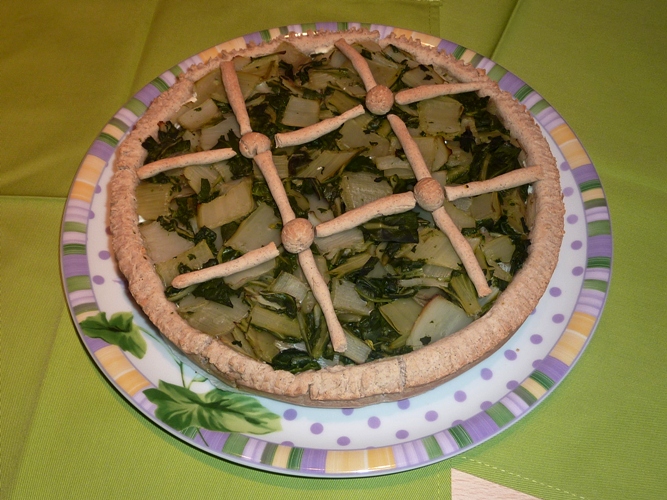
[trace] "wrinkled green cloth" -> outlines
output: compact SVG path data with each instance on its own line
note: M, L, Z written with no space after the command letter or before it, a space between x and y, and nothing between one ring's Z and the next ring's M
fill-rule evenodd
M341 0L269 2L170 1L22 2L6 0L0 4L0 110L0 220L1 446L1 498L320 498L451 498L450 469L455 468L542 499L663 498L667 465L667 369L667 315L664 311L667 276L661 253L666 246L667 180L665 131L667 66L667 5L657 1L494 0L467 2L460 0ZM461 455L417 470L380 477L353 479L305 479L263 472L212 457L175 439L142 416L105 379L83 348L65 303L58 258L61 219L68 191L83 156L108 119L139 89L163 71L195 53L229 39L267 28L320 21L358 21L402 27L446 38L492 59L520 77L549 101L575 131L598 170L610 207L614 245L611 287L604 312L585 354L557 389L532 412L498 436Z

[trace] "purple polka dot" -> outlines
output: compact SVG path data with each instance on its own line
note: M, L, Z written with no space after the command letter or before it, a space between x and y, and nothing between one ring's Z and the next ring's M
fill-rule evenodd
M552 317L552 321L557 324L561 323L565 320L564 315L560 314L557 314Z
M553 297L558 297L560 296L562 292L560 288L556 287L552 287L549 291L550 295Z
M462 425L463 423L463 421L461 420L456 420L452 422L452 427L459 426L457 425Z
M95 213L91 210L90 209L88 216L89 219L94 219L95 217Z
M294 447L294 446L293 442L289 441L284 441L280 443L282 444L280 445L290 447Z
M489 380L493 377L493 373L491 369L487 368L483 368L481 371L481 376L483 380Z
M406 439L409 435L408 431L406 430L400 430L396 432L396 438L401 439Z
M518 381L512 380L506 384L507 389L512 390L516 389L519 385Z
M368 426L373 429L376 429L380 427L381 423L380 419L378 417L374 416L368 419Z
M539 360L535 360L532 364L532 367L536 369L539 369L542 363L542 360L538 359Z
M484 401L480 406L481 410L485 411L489 409L493 404L489 401Z
M567 187L563 189L563 195L567 197L572 195L574 193L574 189L571 187Z
M430 422L432 422L438 419L438 414L436 411L430 410L425 415L425 419Z
M106 260L110 259L110 252L106 251L107 250L103 250L98 253L98 257L102 260Z
M456 391L454 395L454 399L458 402L464 402L467 398L467 394L463 391L459 391Z
M316 434L321 434L323 431L323 425L320 423L315 423L311 425L310 429L311 433Z
M100 185L98 185L100 184L96 185L95 189L95 193L97 194L101 193L102 189Z
M578 276L582 275L584 271L582 267L580 266L576 266L578 267L573 268L572 273L574 276Z
M342 436L337 439L337 444L341 446L346 446L350 444L350 438L345 436Z
M542 336L538 334L535 334L530 337L530 339L531 343L536 345L541 343L543 341L543 337Z
M295 409L291 408L286 410L283 414L283 416L286 420L290 421L295 420L297 416L297 412Z
M578 220L578 216L575 214L570 214L566 219L569 224L575 224Z
M352 415L354 410L351 408L344 408L343 410L342 408L342 413L347 416Z
M576 240L571 243L571 248L575 250L578 250L582 248L583 246L583 242L579 240Z
M535 308L531 311L530 315L534 315L536 312L536 308Z
M562 171L566 171L570 169L569 163L565 162L560 165L560 170Z
M105 232L107 235L111 235L111 231L109 226L106 226L105 231Z
M403 410L409 408L410 406L410 401L408 400L401 400L397 402L398 408Z
M105 281L106 280L102 277L103 276L97 275L92 278L93 283L100 285L104 283Z
M504 354L505 358L511 361L515 360L517 359L517 355L515 351L513 350L507 349L509 350L505 350Z

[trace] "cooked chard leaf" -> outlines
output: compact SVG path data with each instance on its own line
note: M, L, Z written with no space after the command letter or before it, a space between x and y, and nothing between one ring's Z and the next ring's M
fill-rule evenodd
M321 185L321 191L323 196L328 202L332 208L336 213L336 206L337 200L340 200L341 190L339 179L334 179L334 180Z
M223 241L229 240L239 227L239 222L230 222L220 227L221 235Z
M490 179L521 167L518 158L518 157L522 150L508 141L503 141L492 151L486 175L486 178Z
M170 176L163 172L161 172L145 180L145 182L149 182L157 184L167 184L174 181L172 180L176 178L176 182L180 184L177 177Z
M451 278L450 285L456 299L468 316L474 317L482 311L478 301L478 295L468 275L456 271Z
M468 182L473 179L482 179L481 174L488 155L492 147L492 142L487 143L481 143L476 146L473 151L473 158L466 175L459 178L457 178L457 182L462 183ZM495 138L497 143L502 138Z
M374 161L370 158L366 156L357 156L348 163L345 167L345 171L350 172L369 172L381 176L382 174L377 168Z
M516 169L521 167L518 159L521 149L515 146L509 141L500 136L496 136L487 143L480 143L474 147L473 159L467 176L468 180L484 180L492 178Z
M302 97L305 99L314 100L318 100L322 99L322 94L314 90L307 88L303 88L302 91Z
M364 277L370 273L374 268L379 261L379 259L373 256L368 259L364 265L360 268L350 272L344 275L345 279L350 281L355 282L362 277Z
M427 262L423 260L414 260L407 258L394 258L390 263L398 277L405 279L406 278L416 277L424 275L422 269Z
M290 80L294 80L295 78L293 65L288 63L285 61L281 59L278 64L281 74Z
M236 155L227 161L231 171L233 179L238 179L252 174L253 170L253 160L240 154L239 143L240 140L232 130L227 136L222 136L212 149L217 149L232 148L236 153Z
M185 239L190 241L194 241L195 236L189 222L187 222L184 224L180 223L176 218L160 216L156 219L160 226L164 229L171 232L175 232Z
M510 261L510 273L514 275L521 269L524 263L528 256L528 249L530 245L530 240L524 237L520 237L511 237L512 241L515 246L515 250Z
M382 278L374 278L360 277L355 284L355 288L358 294L367 301L375 303L383 303L390 302L397 299L411 297L415 295L418 289L413 288L406 288L401 286L398 279L390 277Z
M314 359L318 359L324 356L325 352L330 346L330 338L326 323L322 315L319 305L314 307L312 311L307 314L299 314L299 323L302 329L304 342L309 353Z
M498 118L493 114L489 112L488 107L489 97L480 97L474 92L469 92L451 96L463 105L465 114L474 118L475 122L475 126L478 132L483 132L498 131L508 136L508 131L502 124Z
M251 107L248 108L248 115L253 131L261 133L270 138L274 137L276 133L286 129L286 127L281 127L278 122L274 122L272 118L276 115L276 110L267 102L263 102L262 104Z
M466 128L465 132L458 137L461 149L467 152L471 152L475 145L476 141L474 135L470 129L471 128Z
M337 150L336 141L340 135L339 128L333 131L318 138L313 141L308 143L308 149L313 150Z
M165 172L161 172L156 175L145 180L142 182L147 182L157 184L172 184L172 193L177 193L183 190L184 184L182 177L173 175L169 175Z
M180 236L191 241L194 240L195 235L190 221L196 216L197 202L197 196L193 195L185 198L177 198L174 200L176 207L171 210L170 216L161 216L156 219L165 230L177 232Z
M505 135L509 135L509 131L505 128L498 118L498 117L487 111L482 111L474 116L475 122L475 126L478 132L486 132L497 131Z
M308 210L304 210L299 204L295 196L293 195L288 195L288 200L292 209L294 212L296 217L301 218L307 218L308 214Z
M491 232L496 233L507 235L511 237L520 237L525 236L525 233L521 233L517 232L515 228L510 224L509 224L507 216L503 214L494 224L490 229Z
M408 128L419 128L419 117L417 113L417 108L416 104L410 104L405 107L410 109L414 109L415 114L409 113L399 106L395 104L392 108L390 112L398 117L405 123Z
M306 151L302 150L294 153L289 157L288 164L288 171L290 176L293 177L297 175L297 171L304 167L312 161L310 154Z
M359 338L367 342L371 342L373 346L373 350L379 350L382 345L390 343L399 337L399 334L380 313L376 308L372 313L361 320L353 323L345 323L345 329Z
M238 251L232 248L227 246L223 246L220 250L217 255L217 262L222 263L227 262L236 258L241 255Z
M323 57L318 58L313 58L311 62L304 64L298 71L295 76L295 80L303 84L307 83L310 78L309 71L323 66L327 63L327 59Z
M417 213L413 211L409 211L404 213L380 217L372 220L366 223L362 226L363 231L369 238L379 242L419 243L419 237L418 231L419 225Z
M229 307L233 307L233 303L230 300L232 296L238 296L238 292L233 290L225 283L223 278L216 278L200 284L199 284L192 293L196 297L201 297L211 301L225 305Z
M165 295L169 301L174 302L178 302L184 297L192 292L196 286L196 285L181 289L170 286L165 288Z
M177 269L179 274L185 274L193 271L194 270L182 262L178 264Z
M378 116L374 115L371 119L366 125L365 127L368 132L375 132L383 126L386 122L386 118L383 116Z
M470 116L475 116L486 111L490 97L479 97L476 92L465 92L458 94L454 94L450 96L462 104L464 108L464 113Z
M201 187L200 191L197 195L197 199L199 203L206 203L211 201L219 195L219 191L212 191L210 181L205 178L201 178Z
M237 155L229 161L230 167L233 175L233 179L238 179L250 175L252 172L253 167L252 162L248 159Z
M295 184L295 189L297 189L304 195L316 195L320 199L325 199L324 194L322 186L320 182L315 178L305 178L300 180L300 185Z
M394 194L398 194L413 190L416 183L416 179L412 178L405 179L401 178L397 175L393 175L387 178L387 179L391 186Z
M272 196L267 183L262 181L254 181L252 188L252 194L255 201L260 201L270 205L275 205L275 201Z
M284 313L291 318L296 318L297 312L297 306L296 299L290 295L285 293L278 293L264 290L259 293L266 300L272 304L263 303L264 307L270 307L275 310Z
M469 181L471 177L470 174L470 165L462 165L452 168L447 171L447 180L449 184L463 184Z
M142 146L148 153L144 163L150 163L160 159L166 158L189 152L191 146L190 141L183 139L184 129L180 129L170 122L161 122L159 125L157 140L151 136L144 140Z
M212 230L204 226L194 235L194 243L196 244L203 240L206 241L211 251L214 255L217 253L217 249L215 245L217 238L217 234Z
M230 104L225 102L214 99L212 99L213 101L216 105L219 111L224 114L230 113L232 110Z
M320 370L320 365L308 353L294 348L290 348L282 351L273 358L271 364L274 369L288 371L295 374L309 370Z
M282 252L276 259L275 276L279 275L281 271L287 272L293 275L298 266L298 259L297 254L293 254L288 252Z
M171 215L177 221L184 225L189 225L189 221L196 216L197 210L197 199L196 195L175 199L176 204L176 208Z

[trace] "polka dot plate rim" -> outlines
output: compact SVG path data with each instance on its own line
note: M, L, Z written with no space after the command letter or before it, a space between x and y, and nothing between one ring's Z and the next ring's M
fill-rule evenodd
M320 477L355 477L388 474L412 469L450 458L498 435L541 403L560 383L582 355L602 313L610 281L612 253L611 224L605 196L597 172L575 134L559 114L531 87L495 62L453 42L425 34L383 25L352 23L318 23L307 25L293 25L257 32L217 45L184 61L160 75L131 98L104 127L82 161L71 187L63 216L60 251L62 276L68 305L84 347L109 383L139 412L166 431L198 449L234 463L290 475ZM561 169L561 183L566 209L566 230L558 265L544 297L517 333L499 350L468 371L421 396L354 409L326 409L295 406L256 396L245 396L203 376L164 343L131 298L110 250L106 188L111 177L115 148L157 95L167 89L181 72L223 50L265 41L294 31L347 29L360 26L379 31L382 37L391 33L419 39L483 69L530 110L545 135ZM163 410L165 398L172 402L182 397L196 404L210 398L244 398L262 418L263 425L230 427L224 415L209 419L210 423L182 426ZM131 347L115 339L135 339Z

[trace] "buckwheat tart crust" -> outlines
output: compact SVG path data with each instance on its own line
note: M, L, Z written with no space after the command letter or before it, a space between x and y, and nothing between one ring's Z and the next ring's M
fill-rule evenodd
M117 149L114 175L110 185L110 224L113 248L121 271L127 278L131 294L165 338L199 367L226 384L250 392L296 404L326 407L354 407L406 398L426 391L457 375L494 352L520 327L544 293L556 266L564 230L563 223L564 210L556 162L540 130L527 110L480 71L444 53L413 40L391 36L380 40L378 33L352 29L346 32L323 32L289 36L233 53L225 53L182 74L175 85L157 97ZM357 365L336 366L296 374L274 369L269 365L246 356L224 343L191 327L177 312L177 306L165 297L163 285L146 250L139 228L135 190L140 181L137 171L143 164L147 153L141 145L146 138L156 135L159 122L167 120L190 98L196 81L238 55L256 57L273 53L285 39L305 54L326 52L342 39L351 44L359 40L372 40L383 46L391 44L412 54L419 63L444 68L462 84L473 84L480 96L490 96L495 105L497 115L525 153L525 164L540 166L539 180L532 182L532 194L529 255L523 266L487 313L458 332L410 353Z

